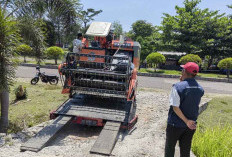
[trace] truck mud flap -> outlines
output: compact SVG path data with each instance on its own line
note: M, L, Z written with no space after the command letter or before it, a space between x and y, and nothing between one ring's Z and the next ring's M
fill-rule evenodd
M121 122L107 121L98 138L94 144L90 151L90 153L95 153L99 154L110 155L114 147L118 137L119 129L120 131Z
M37 133L35 136L30 139L25 143L21 145L20 149L21 151L25 151L29 150L30 151L37 152L41 150L43 148L53 139L54 139L58 132L67 124L71 121L72 117L58 116L53 122L53 123L47 126Z

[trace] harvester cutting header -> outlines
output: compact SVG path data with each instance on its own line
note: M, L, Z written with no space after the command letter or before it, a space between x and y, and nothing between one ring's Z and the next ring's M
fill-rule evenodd
M121 36L119 40L114 40L113 34L111 31L111 23L103 22L93 22L90 26L86 33L87 38L82 39L82 50L78 53L69 52L67 55L64 63L59 66L59 71L63 85L62 93L64 94L68 93L70 98L65 102L56 110L50 114L51 119L55 119L55 121L50 125L46 127L21 147L21 150L25 150L38 151L44 147L57 133L64 126L69 122L85 125L96 126L104 126L104 127L97 140L90 151L92 153L97 153L110 155L117 140L118 134L120 129L124 129L131 130L139 118L135 115L136 105L137 71L139 66L140 44L137 42L126 40ZM46 132L47 130L52 130L48 135ZM41 136L43 140L41 141Z

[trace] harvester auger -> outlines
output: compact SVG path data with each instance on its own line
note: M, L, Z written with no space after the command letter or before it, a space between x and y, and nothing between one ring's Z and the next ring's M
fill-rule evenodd
M135 114L136 104L137 70L139 66L140 44L136 42L120 37L120 40L113 40L113 35L110 30L111 26L111 23L103 22L93 22L85 35L90 36L95 40L90 41L85 38L82 41L83 46L80 53L69 53L66 55L65 62L59 66L59 72L63 81L63 94L69 94L69 99L65 102L56 110L50 114L51 119L54 119L54 122L40 131L37 135L29 140L21 146L21 150L39 151L69 122L93 126L104 126L98 138L90 151L92 153L96 153L110 155L117 140L120 129L131 130L136 123L138 118Z

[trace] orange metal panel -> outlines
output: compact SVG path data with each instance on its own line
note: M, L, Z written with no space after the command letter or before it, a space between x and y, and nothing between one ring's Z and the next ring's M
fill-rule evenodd
M105 56L105 50L101 50L89 49L82 49L81 54L85 54L100 55ZM105 62L105 59L103 58L91 57L81 56L80 59L80 61L96 62L101 62L101 63Z
M139 69L140 61L141 60L137 57L135 57L133 58L133 62L134 64L136 69Z

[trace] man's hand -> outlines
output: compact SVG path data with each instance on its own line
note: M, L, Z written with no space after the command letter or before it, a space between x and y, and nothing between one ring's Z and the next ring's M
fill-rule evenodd
M192 120L188 120L186 121L186 125L187 125L189 129L194 130L196 129L196 122Z
M177 107L173 106L173 109L175 113L176 113L179 118L180 118L185 122L189 129L193 130L196 129L196 122L192 120L187 119L183 113L180 109L181 108Z

